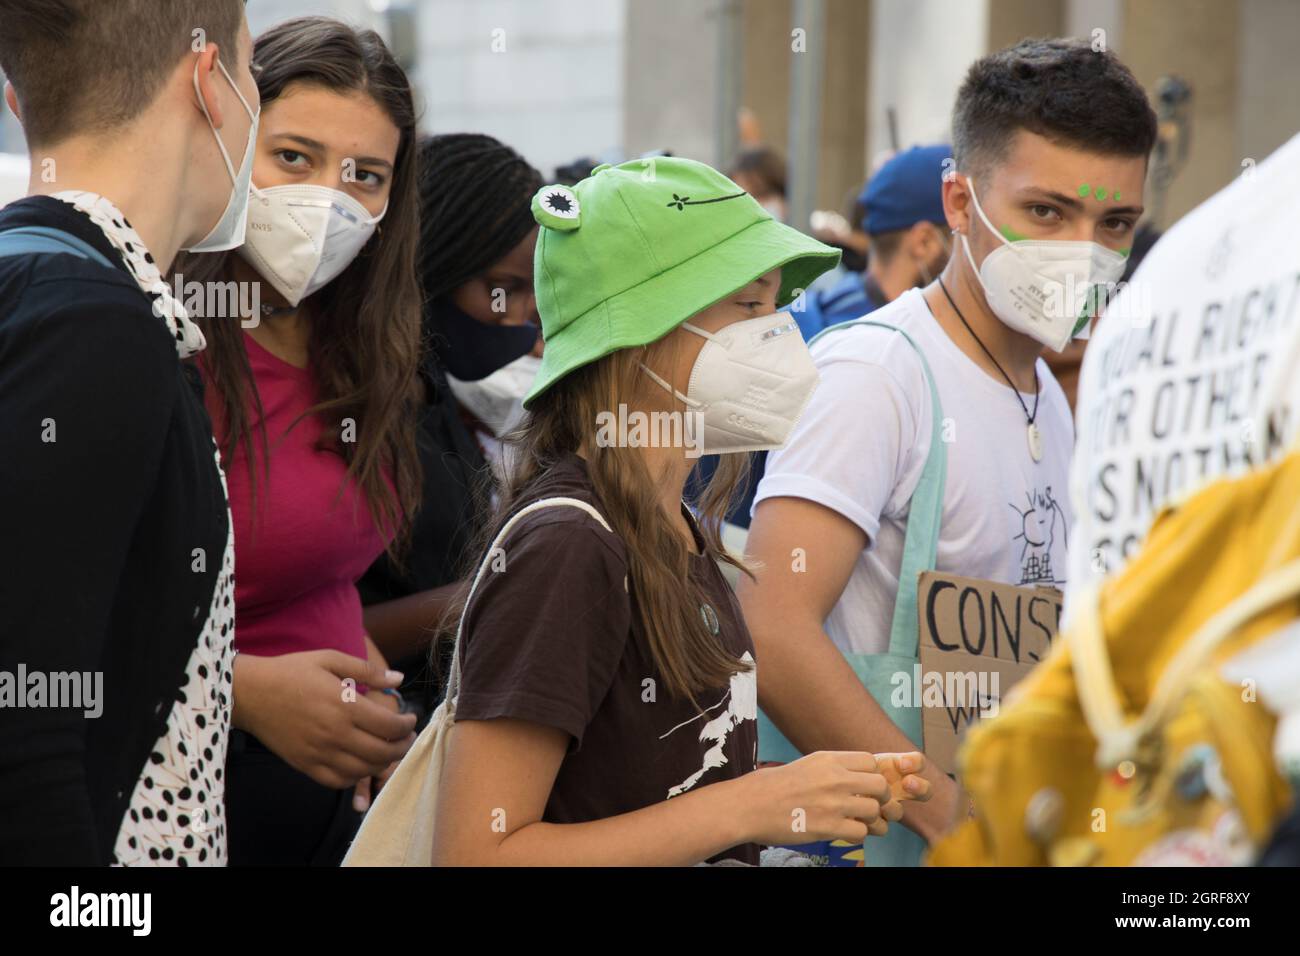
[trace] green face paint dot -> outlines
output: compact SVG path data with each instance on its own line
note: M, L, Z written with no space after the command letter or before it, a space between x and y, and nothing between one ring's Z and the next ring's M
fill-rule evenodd
M1102 187L1096 187L1094 190L1094 196L1099 201L1105 200L1107 195L1107 190Z
M1117 189L1112 195L1113 200L1117 202L1121 200L1121 194Z
M1010 242L1015 242L1025 240L1027 237L1014 231L1010 227L1004 226L1000 229L1001 234Z
M1089 194L1091 190L1089 184L1085 183L1079 186L1077 192L1079 197L1086 198Z

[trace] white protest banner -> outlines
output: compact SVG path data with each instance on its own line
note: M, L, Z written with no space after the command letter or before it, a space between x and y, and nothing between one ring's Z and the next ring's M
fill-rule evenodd
M1279 456L1294 434L1300 407L1300 193L1300 139L1298 135L1263 161L1243 160L1241 174L1229 185L1176 223L1154 246L1131 281L1107 307L1095 328L1081 370L1077 410L1077 439L1070 489L1076 524L1070 536L1070 589L1118 569L1139 545L1158 509L1212 479L1238 473Z

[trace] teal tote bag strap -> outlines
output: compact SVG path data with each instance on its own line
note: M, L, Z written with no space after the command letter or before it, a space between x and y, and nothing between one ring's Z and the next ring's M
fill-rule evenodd
M881 654L845 654L846 659L865 688L907 737L919 745L921 741L921 716L919 707L896 708L891 703L892 674L916 661L919 641L918 599L918 575L935 566L947 470L947 449L943 439L943 413L937 385L924 354L911 336L895 325L870 319L857 319L828 327L810 341L810 345L826 334L854 326L874 326L902 335L919 357L929 391L932 419L929 448L919 481L911 496L896 598L892 617L888 652ZM885 836L868 838L861 852L865 867L916 866L926 846L923 839L905 827L895 824ZM802 755L759 709L759 759L790 763ZM809 853L833 855L833 848L828 844L805 848Z
M918 598L918 575L935 566L947 467L947 449L943 439L942 411L936 383L924 355L911 337L901 329L890 324L868 319L858 319L830 326L809 340L810 345L825 335L856 325L874 326L902 334L920 358L930 394L932 413L931 437L927 460L911 500L899 578L899 587L891 623L889 652L883 655L849 655L845 656L864 685L909 736L920 743L919 713L895 713L888 705L889 695L872 686L880 682L872 678L882 665L880 658L916 660L919 639ZM759 761L789 763L802 755L760 708L759 715Z
M943 413L936 382L922 350L904 330L886 323L863 318L831 327L828 331L853 325L877 326L903 335L919 357L928 387L932 417L929 449L921 475L911 497L887 655L845 655L866 688L905 734L919 746L922 740L920 708L894 708L890 701L891 674L917 660L919 639L918 584L920 574L935 567L947 470L947 448L943 438ZM901 825L893 825L884 837L866 839L863 846L863 865L874 868L918 866L926 847L923 838Z
M891 623L889 654L913 659L917 656L919 639L918 582L920 573L935 568L947 470L947 448L943 438L943 413L936 382L922 350L903 329L887 323L866 319L858 319L831 326L819 333L809 342L810 346L825 334L853 326L873 326L893 331L903 336L919 356L929 390L932 424L929 449L925 465L911 499L898 582L898 590Z

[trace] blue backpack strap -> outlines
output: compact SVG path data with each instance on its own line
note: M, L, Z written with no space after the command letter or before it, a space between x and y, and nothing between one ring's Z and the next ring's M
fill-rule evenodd
M111 262L95 248L77 237L58 229L42 226L24 226L0 232L0 257L34 254L71 254L83 259L87 259L109 268L114 268Z
M935 568L947 469L947 449L943 439L943 412L935 380L922 350L904 330L888 323L866 319L859 319L833 325L819 333L809 342L810 346L824 335L853 326L875 326L896 332L904 337L919 356L930 392L932 423L930 445L926 462L911 499L899 578L898 591L892 617L889 653L913 659L917 656L919 639L918 582L920 573Z

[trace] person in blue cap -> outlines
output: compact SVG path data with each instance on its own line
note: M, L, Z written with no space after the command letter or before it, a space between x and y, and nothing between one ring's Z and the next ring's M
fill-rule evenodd
M915 146L890 158L866 184L859 201L865 211L864 226L869 241L869 265L864 273L851 273L835 286L806 294L790 308L806 340L830 325L860 317L889 302L911 288L929 284L945 265L951 248L942 203L942 182L952 150L947 145Z

